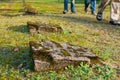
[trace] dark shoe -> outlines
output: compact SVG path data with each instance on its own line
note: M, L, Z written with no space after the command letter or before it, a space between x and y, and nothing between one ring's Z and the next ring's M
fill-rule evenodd
M73 11L71 12L74 14L77 12Z
M86 14L88 11L88 9L86 8L84 10Z
M112 25L119 25L120 27L120 22L116 21L110 21L108 22Z
M65 14L69 11L63 11L63 14Z
M99 22L100 21L102 20L102 13L97 13L96 18Z

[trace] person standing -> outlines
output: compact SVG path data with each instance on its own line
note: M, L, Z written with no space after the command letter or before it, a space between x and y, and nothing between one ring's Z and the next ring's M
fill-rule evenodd
M110 5L110 0L100 0L98 7L98 11L97 16L96 15L97 20L101 21L102 19L102 15L104 10L109 3Z
M84 6L85 4L84 8L85 6L84 10L87 14L88 10L89 4L92 4L90 5L91 13L92 15L96 15L95 11L96 9L96 0L84 0Z
M72 14L73 13L75 13L75 0L70 0L71 6L70 6ZM64 9L63 14L66 14L68 11L68 0L64 0Z
M119 9L120 8L120 0L106 0L106 1L102 0L100 2L101 5L98 6L98 13L97 13L97 16L96 16L97 20L101 21L102 20L102 14L104 9L106 8L101 6L106 6L106 4L110 3L110 21L109 22L111 25L120 25L120 22L118 21L119 20L119 14L120 14ZM102 4L101 3L102 3Z

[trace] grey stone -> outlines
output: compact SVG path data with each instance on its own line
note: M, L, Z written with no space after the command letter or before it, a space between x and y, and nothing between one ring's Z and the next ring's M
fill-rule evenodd
M27 14L35 14L33 15L38 14L39 14L38 10L33 6L28 4L25 4L24 7L24 12Z
M60 33L64 30L61 28L61 26L50 23L46 23L38 22L29 22L31 21L27 22L27 25L30 33L41 32L41 31L48 32L53 32Z
M48 69L55 70L62 69L72 64L72 65L76 66L80 64L82 62L92 65L97 63L99 64L103 63L102 62L101 58L94 53L92 52L87 48L81 46L73 45L67 42L62 42L48 41L44 41L38 42L34 41L30 41L30 52L32 56L34 64L34 69L37 71L50 70Z

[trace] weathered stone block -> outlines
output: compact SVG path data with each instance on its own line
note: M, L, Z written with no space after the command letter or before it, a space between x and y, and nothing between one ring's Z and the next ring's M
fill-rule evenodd
M35 22L27 22L27 25L29 29L29 32L32 33L44 31L45 32L52 32L61 33L63 31L61 27L61 26L49 23Z
M80 64L80 62L82 62L87 63L93 65L91 64L101 63L102 61L99 57L88 49L84 47L80 46L76 46L66 42L61 42L47 41L39 42L31 41L30 44L30 52L32 56L34 64L34 69L37 71L47 70L50 69L55 70L62 69L67 66L72 64L75 65L75 66Z
M24 10L26 14L34 14L34 15L39 13L37 9L33 6L28 4L25 4L24 6Z

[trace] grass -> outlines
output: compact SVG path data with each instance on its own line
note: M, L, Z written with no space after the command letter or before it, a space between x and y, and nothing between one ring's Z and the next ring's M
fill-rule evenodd
M109 65L116 66L116 65L120 66L120 27L118 26L113 26L109 24L108 25L109 17L109 7L105 10L104 15L103 14L104 20L100 22L98 22L95 18L95 16L91 15L90 12L86 14L83 10L84 10L84 5L82 4L76 4L76 14L72 14L69 12L70 13L64 15L62 14L63 8L63 4L58 3L54 4L36 3L29 3L36 7L39 11L40 12L44 13L46 15L38 15L34 16L32 15L28 15L22 16L23 13L17 11L23 7L21 7L22 3L1 3L0 6L9 6L13 11L8 12L4 11L0 11L0 80L7 80L5 79L14 80L18 79L20 80L24 80L22 79L29 80L43 80L47 79L52 80L67 80L70 78L73 80L90 80L90 78L93 80L107 80L111 79L112 76L115 76L115 80L119 80L116 75L114 69L108 66L102 68L99 66L94 69L94 68L89 67L89 65L82 65L81 63L80 68L78 65L78 68L69 67L66 69L67 73L57 73L53 71L46 71L45 73L37 72L33 72L32 69L32 63L31 58L29 55L29 41L34 40L36 40L41 41L42 39L47 40L62 41L69 42L75 45L85 46L86 47L90 49L104 59ZM61 25L64 31L62 34L42 32L38 34L29 34L28 32L27 25L27 21L35 21L48 22ZM19 47L19 51L15 52L13 48ZM72 76L71 73L75 73ZM80 71L80 73L78 72L76 71ZM88 75L88 77L85 76ZM98 71L95 70L97 69ZM93 74L95 75L90 75Z

